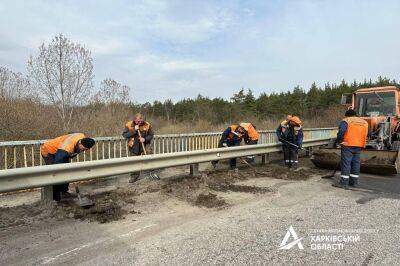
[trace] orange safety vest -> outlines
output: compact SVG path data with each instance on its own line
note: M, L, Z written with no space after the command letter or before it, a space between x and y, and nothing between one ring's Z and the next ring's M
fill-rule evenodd
M347 130L344 135L343 141L342 141L341 145L352 147L360 147L365 148L366 144L366 141L368 133L368 123L364 120L360 118L356 117L347 117L343 119L347 124Z
M227 138L231 140L234 138L235 134L232 132L236 132L235 131L238 127L238 125L231 125L230 128L231 128L231 132L229 134ZM239 139L241 139L241 135L240 138L238 135Z
M281 132L284 133L289 127L288 122L289 121L285 120L281 122ZM301 125L297 126L292 127L294 128L294 134L297 136L300 130L301 129L302 129Z
M46 157L49 153L55 155L58 149L64 150L70 154L74 154L75 152L75 148L77 144L81 139L85 138L85 135L82 133L74 133L70 134L64 135L48 141L44 143L41 147L41 152L42 156Z
M145 133L150 129L151 125L151 124L146 121L144 121L142 125L139 126L139 130L141 133L143 138L143 133ZM134 130L135 125L134 125L133 121L130 121L126 123L126 127L127 127L129 131L134 132L135 128ZM130 138L128 141L128 146L132 148L134 144L134 138Z
M244 128L247 132L250 140L258 140L259 138L259 134L252 124L250 123L241 123L240 126Z

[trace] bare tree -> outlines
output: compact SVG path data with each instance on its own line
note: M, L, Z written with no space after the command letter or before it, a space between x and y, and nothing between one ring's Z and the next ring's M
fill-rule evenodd
M5 99L12 99L21 98L29 96L29 83L27 78L20 73L16 73L12 71L5 67L0 67L0 98Z
M130 97L129 93L130 89L129 87L118 82L110 78L103 80L100 85L99 91L94 95L94 101L107 104L124 103L126 104L130 102Z
M79 44L73 42L61 34L53 38L50 44L46 45L43 43L39 48L39 52L35 57L31 56L28 62L28 72L32 82L36 87L40 93L41 97L47 102L53 104L56 108L58 115L62 122L64 130L68 130L70 125L74 109L78 106L84 104L88 101L92 89L93 71L93 65L90 51Z

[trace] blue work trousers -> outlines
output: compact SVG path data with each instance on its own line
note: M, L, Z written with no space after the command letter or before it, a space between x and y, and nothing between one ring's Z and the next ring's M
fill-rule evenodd
M360 172L360 158L361 148L359 147L354 147L342 146L341 149L341 176L340 181L343 185L344 184L354 185L358 183L358 180Z

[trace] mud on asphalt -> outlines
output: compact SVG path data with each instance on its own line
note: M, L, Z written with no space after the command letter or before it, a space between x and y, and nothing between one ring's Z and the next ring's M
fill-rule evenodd
M200 176L194 177L184 175L158 180L142 180L133 185L124 186L108 192L90 196L95 203L93 207L86 209L81 208L70 202L57 203L48 201L42 201L32 204L13 207L0 208L0 230L10 227L33 224L49 220L61 221L68 219L77 219L92 222L105 223L122 219L128 214L141 214L137 208L136 203L141 195L155 193L160 196L159 204L163 202L162 198L172 197L198 207L211 208L225 208L230 206L220 194L237 192L257 194L274 193L274 189L267 187L263 187L234 184L240 181L257 178L275 178L289 180L305 180L316 174L320 174L321 170L315 169L310 165L306 165L296 170L290 170L278 164L269 164L265 166L259 166L252 168L245 166L238 171L216 170L202 172Z

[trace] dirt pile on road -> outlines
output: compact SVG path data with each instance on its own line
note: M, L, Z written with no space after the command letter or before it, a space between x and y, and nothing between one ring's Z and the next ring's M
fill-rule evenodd
M30 205L21 205L16 207L12 207L0 208L0 230L9 227L22 225L26 224L30 224L36 222L44 220L53 215L53 212L56 205L54 202L46 201L41 201Z
M269 164L265 166L257 168L259 171L263 171L269 177L278 179L291 180L306 180L310 178L314 175L326 174L326 170L316 168L311 165L301 161L297 169L291 167L290 169L282 164Z
M140 208L147 208L136 203L143 194L151 195L153 205L161 204L167 197L173 197L181 201L187 202L194 206L209 208L219 208L229 206L223 193L248 193L255 194L274 193L273 189L266 187L250 186L236 183L251 178L263 178L267 177L291 180L305 180L321 171L303 164L298 170L290 170L283 166L274 164L253 168L246 167L236 171L216 170L206 171L196 178L184 175L158 180L141 180L133 185L126 185L111 191L90 195L90 199L95 202L95 206L88 209L84 209L70 202L60 203L42 201L32 204L9 208L0 208L0 229L12 226L37 223L44 220L54 220L77 219L92 222L106 223L122 219L128 214L140 214Z
M219 197L215 194L211 193L203 194L199 194L196 199L195 204L197 206L209 208L213 208L226 206L227 204L225 200Z

